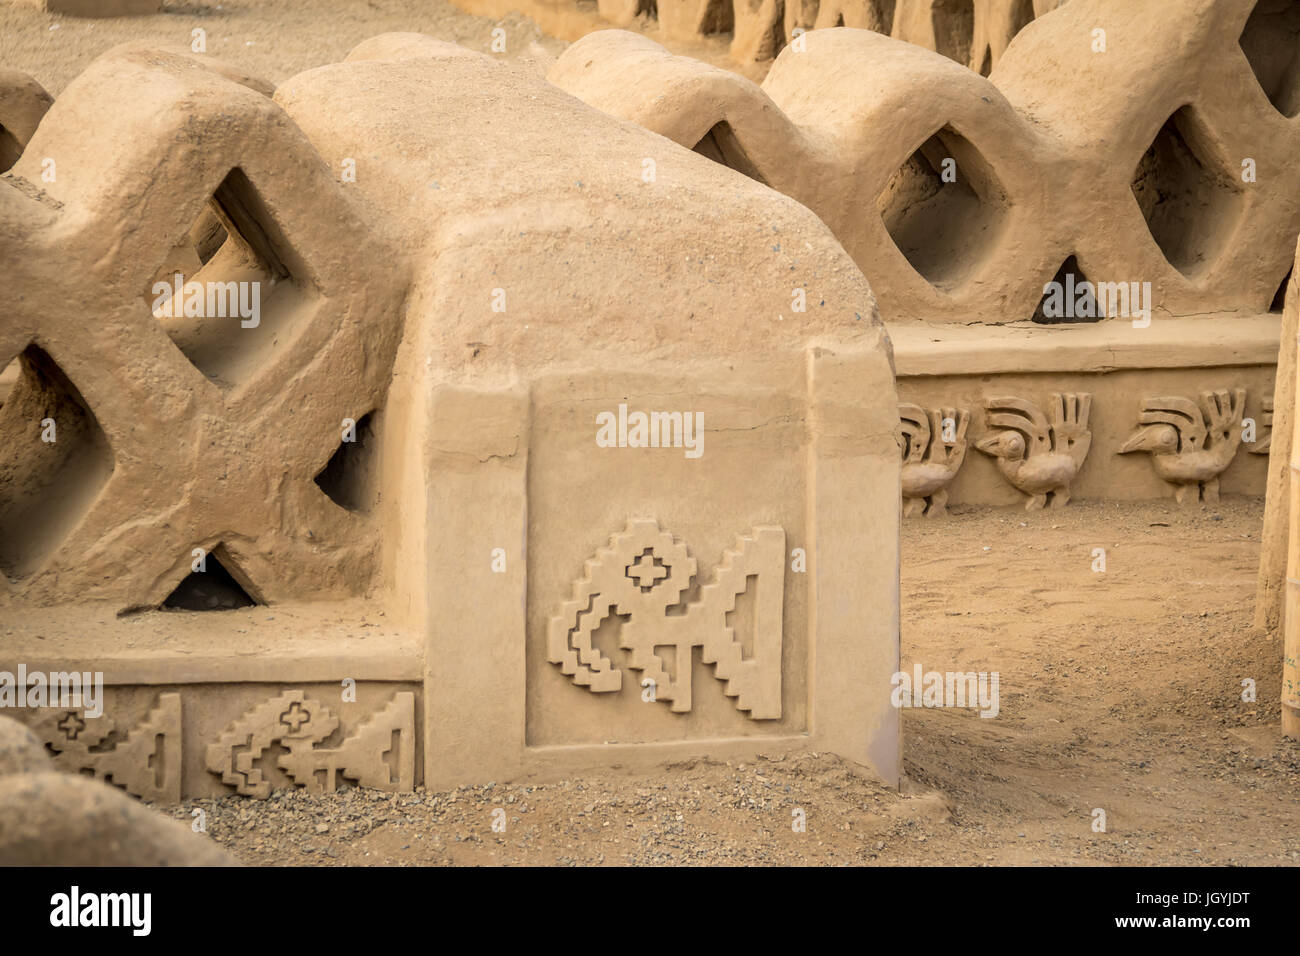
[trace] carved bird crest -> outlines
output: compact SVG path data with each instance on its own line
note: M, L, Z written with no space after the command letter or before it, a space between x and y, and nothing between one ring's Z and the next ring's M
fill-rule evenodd
M1143 452L1150 454L1154 470L1159 477L1175 486L1175 497L1179 504L1200 499L1208 503L1217 503L1219 494L1219 477L1233 460L1241 440L1241 427L1246 395L1244 387L1230 393L1225 389L1201 392L1197 401L1184 397L1159 397L1145 399L1139 421L1142 426L1120 449L1121 454Z
M966 435L970 418L969 410L955 408L927 409L915 404L906 403L899 406L902 441L902 481L903 513L905 517L923 514L928 517L945 515L948 497L947 487L963 464L967 448Z
M1092 435L1088 427L1092 396L1087 393L1053 393L1050 399L1048 416L1032 401L1012 397L987 399L985 403L989 427L996 430L977 442L976 449L995 458L1000 471L1011 484L1027 495L1026 510L1036 510L1045 507L1050 496L1052 508L1064 507L1070 499L1070 484L1081 468L1091 447Z

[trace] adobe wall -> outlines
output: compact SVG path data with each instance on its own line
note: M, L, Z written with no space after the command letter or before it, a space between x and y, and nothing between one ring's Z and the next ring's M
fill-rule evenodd
M655 0L599 0L596 16L568 0L455 0L463 9L482 16L502 16L512 11L524 12L550 34L571 41L608 26L641 30L674 46L692 46L713 37L727 41L730 59L747 73L760 72L786 47L807 31L841 27L870 30L933 50L987 77L1016 35L1039 16L1063 4L1065 0Z
M0 405L0 520L5 520L0 671L103 672L105 713L92 719L67 708L17 712L66 769L93 774L147 799L359 784L388 790L496 780L590 765L654 763L682 755L830 749L893 784L900 777L899 728L888 685L898 661L898 408L889 345L867 283L825 226L803 207L632 124L608 118L549 85L427 36L391 35L364 42L346 61L293 77L269 97L203 58L125 46L100 58L54 102L0 189L0 235L16 268L3 290L0 363L19 355L21 373ZM261 283L260 321L166 312L148 293L177 270L189 281ZM687 415L703 428L673 447L643 447L621 424L601 442L600 417L631 411ZM41 180L46 157L57 159L57 178ZM44 418L54 419L57 440L42 441Z
M923 49L864 29L815 29L781 52L761 86L725 70L672 54L643 36L614 30L588 36L569 47L551 70L550 80L604 111L633 120L808 205L827 223L870 279L895 344L903 427L909 475L953 503L992 504L1023 500L1033 507L1074 496L1211 500L1219 491L1263 493L1282 306L1300 223L1292 163L1294 62L1287 55L1300 25L1248 0L1200 0L1188 5L1076 0L1042 16L1020 34L987 79ZM1080 439L1056 450L1050 411L1054 395L1087 396L1090 421L1070 425ZM1019 482L1010 475L1037 448L1055 483ZM991 444L1012 421L1030 441L1027 450ZM962 422L970 441L929 444L931 417L952 437ZM908 513L943 511L913 500ZM1118 307L1098 307L1103 294Z

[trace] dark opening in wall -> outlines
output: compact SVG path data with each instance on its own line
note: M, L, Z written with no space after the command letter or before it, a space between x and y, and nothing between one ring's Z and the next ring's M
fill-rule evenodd
M0 408L0 571L14 579L34 573L84 516L115 469L110 445L94 414L73 382L44 350L31 344L18 356L16 372L9 366L4 373L12 382Z
M733 0L708 0L707 6L699 20L699 33L706 34L728 33L734 30L734 19Z
M374 472L376 465L377 438L375 432L374 412L364 415L343 437L337 449L324 468L315 478L315 482L332 501L349 511L360 513L369 513L375 502Z
M1133 177L1132 190L1152 235L1168 262L1184 274L1192 278L1209 267L1232 232L1231 227L1243 208L1240 173L1229 170L1229 161L1221 156L1209 131L1190 107L1183 107L1169 117L1140 161Z
M11 168L20 157L23 150L15 136L0 124L0 174Z
M934 0L932 10L932 24L938 52L963 65L970 65L974 30L974 0Z
M1062 324L1096 322L1105 317L1101 314L1095 288L1080 268L1075 256L1070 255L1060 267L1051 281L1050 287L1045 287L1044 293L1032 318L1033 322L1041 324Z
M1012 38L1034 21L1035 15L1033 0L1017 0L1012 13Z
M1286 117L1293 118L1300 113L1300 0L1258 0L1239 39L1239 43L1258 81L1274 107Z
M868 7L869 17L868 29L887 35L891 33L895 14L896 0L870 0Z
M744 151L729 124L724 121L715 124L693 148L695 152L766 185L766 182Z
M938 288L949 292L962 284L992 250L1009 202L988 163L971 143L950 127L944 127L931 137L900 167L877 197L877 209L893 241L916 271Z
M223 545L218 545L202 558L202 570L192 571L182 580L163 602L162 607L168 609L194 611L210 611L231 610L259 604L228 569L227 563L234 567L233 561Z
M1270 313L1281 314L1284 310L1286 297L1292 277L1293 270L1288 270L1288 272L1277 289L1270 305Z

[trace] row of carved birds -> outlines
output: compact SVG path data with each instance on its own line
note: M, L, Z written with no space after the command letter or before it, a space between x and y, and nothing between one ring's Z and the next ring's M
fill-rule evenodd
M989 433L975 442L975 449L994 458L1002 476L1027 496L1026 509L1061 508L1070 500L1070 485L1080 470L1093 442L1088 426L1092 396L1086 393L1052 393L1046 414L1032 401L1008 396L984 400ZM1231 462L1241 442L1246 390L1203 391L1196 400L1183 397L1148 398L1144 401L1137 431L1119 448L1119 454L1149 453L1156 475L1174 486L1177 501L1217 502L1219 477ZM940 515L946 511L947 488L965 460L970 412L961 408L926 409L916 404L899 405L902 439L902 486L904 515ZM1266 438L1252 445L1251 452L1267 455L1270 441ZM1272 399L1265 401L1264 425L1271 424Z

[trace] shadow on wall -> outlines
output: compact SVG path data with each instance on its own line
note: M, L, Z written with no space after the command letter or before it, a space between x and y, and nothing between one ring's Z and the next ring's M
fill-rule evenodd
M987 76L1013 37L1036 18L1062 5L1066 0L783 0L598 0L600 17L617 27L657 26L668 42L688 42L708 36L732 35L730 54L737 63L744 65L768 63L803 31L841 27L864 29L892 36L938 52ZM543 14L540 5L552 9L547 0L518 0L516 7L525 14ZM473 12L475 0L459 0L460 4Z

